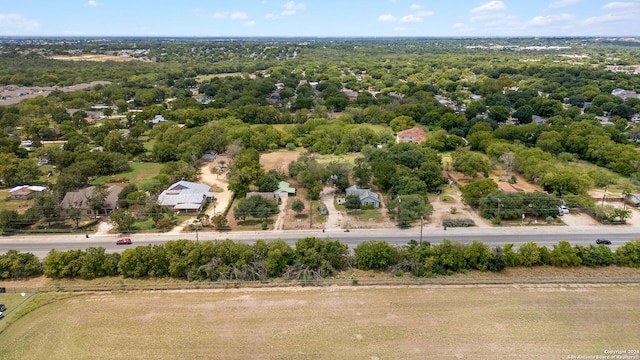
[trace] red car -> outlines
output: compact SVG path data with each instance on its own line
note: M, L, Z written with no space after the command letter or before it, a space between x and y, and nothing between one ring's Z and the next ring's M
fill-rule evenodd
M130 238L126 237L124 238L118 239L116 242L117 245L128 245L132 244L132 242Z

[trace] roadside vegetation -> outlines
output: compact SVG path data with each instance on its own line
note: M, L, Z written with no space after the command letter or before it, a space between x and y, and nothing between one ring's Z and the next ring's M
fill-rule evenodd
M585 266L592 267L603 267L614 265L625 267L640 267L640 240L631 241L613 251L607 245L571 246L567 241L561 241L550 249L532 242L525 243L517 249L513 249L513 244L492 248L478 241L466 244L446 240L441 244L433 245L412 241L407 245L396 247L380 240L367 241L355 246L353 255L349 253L348 247L337 240L313 238L298 239L294 248L281 240L266 242L260 239L253 245L229 240L197 242L186 240L170 241L162 245L137 246L119 253L106 253L104 248L64 251L52 250L42 261L31 254L12 251L0 256L0 277L6 280L24 279L44 275L53 279L89 279L117 276L128 278L172 278L193 281L262 281L277 279L314 282L333 277L342 272L351 269L374 271L418 278L457 274L475 270L493 272L500 272L507 268L549 266L564 268Z

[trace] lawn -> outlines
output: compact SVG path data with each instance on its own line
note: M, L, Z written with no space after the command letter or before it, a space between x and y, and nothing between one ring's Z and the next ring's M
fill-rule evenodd
M128 172L112 175L99 177L92 182L92 184L100 184L121 183L124 178L130 182L140 185L150 181L157 175L158 175L163 165L159 163L131 163L130 165L132 170Z
M343 163L347 163L351 165L355 165L355 160L363 155L359 153L350 153L342 155L337 155L331 154L325 155L315 154L315 158L319 163L323 164L327 164L332 162Z
M34 200L30 200L10 199L9 192L6 188L5 190L0 190L0 210L14 210L19 213L23 213L34 204Z
M539 285L535 286L445 286L433 285L413 287L297 287L286 289L239 289L200 291L87 293L67 298L54 293L36 295L33 301L47 303L47 297L56 297L53 302L38 308L18 319L3 331L0 346L0 359L64 359L77 358L110 359L116 358L185 359L207 358L226 359L464 359L566 359L571 357L604 355L607 350L637 350L640 333L640 286Z

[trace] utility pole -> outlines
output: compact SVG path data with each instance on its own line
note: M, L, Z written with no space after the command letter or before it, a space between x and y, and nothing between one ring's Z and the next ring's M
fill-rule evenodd
M309 226L311 230L312 228L312 203L311 196L309 196Z
M423 235L423 224L424 218L425 217L421 216L420 234L420 239L419 243L420 247L422 245Z

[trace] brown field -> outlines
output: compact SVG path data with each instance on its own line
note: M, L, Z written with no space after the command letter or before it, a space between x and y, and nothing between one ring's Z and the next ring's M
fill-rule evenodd
M75 56L67 55L60 55L50 56L49 58L56 60L67 61L90 61L101 62L112 61L117 62L140 61L149 62L150 60L140 58L120 56L111 55L91 54L84 54L80 55L73 55Z
M395 287L298 287L286 289L239 289L196 291L90 293L58 300L37 309L17 320L1 334L0 359L60 359L81 358L104 359L122 358L169 359L496 359L506 358L527 359L564 359L575 356L605 355L605 351L637 349L640 335L640 285L528 285L451 286L432 285ZM34 298L45 297L57 294L42 294Z
M288 174L288 167L289 163L297 160L301 153L301 151L293 151L282 150L274 152L266 153L261 154L260 159L260 164L265 171L274 170L278 171L279 173Z

